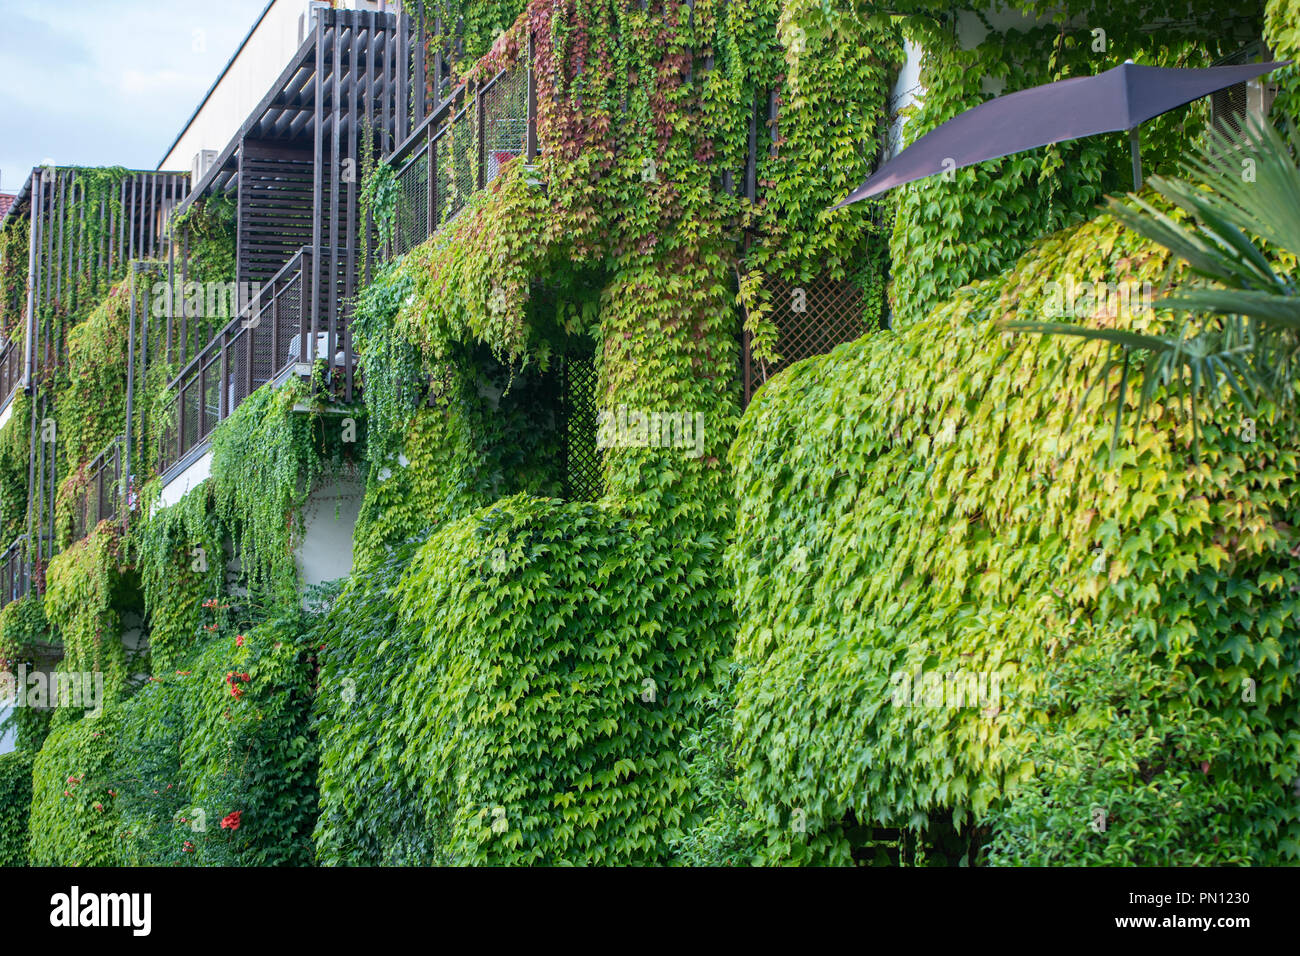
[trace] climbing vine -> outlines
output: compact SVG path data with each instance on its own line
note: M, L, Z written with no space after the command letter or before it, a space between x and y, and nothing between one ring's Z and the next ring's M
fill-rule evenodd
M29 398L21 393L13 396L9 420L0 430L0 534L6 547L25 531L28 503L28 490L31 437L31 407Z
M80 674L95 673L103 675L105 693L108 698L117 698L128 692L128 684L136 672L134 650L125 644L122 610L127 601L128 585L124 579L128 572L120 530L106 523L84 539L73 544L52 559L47 570L43 611L63 643L63 655L58 668L63 672ZM73 711L60 709L54 717L55 725L72 717Z
M188 278L193 281L226 283L236 281L236 203L227 194L219 192L195 203L171 219L168 229L175 242L186 244L194 271Z
M0 657L31 661L61 641L60 673L96 671L109 687L102 714L60 711L32 761L0 758L0 822L32 833L0 844L0 863L177 865L681 863L1284 862L1300 856L1300 816L1286 790L1297 766L1295 668L1282 643L1295 624L1296 422L1265 408L1258 441L1210 415L1202 462L1186 462L1187 416L1161 405L1107 464L1089 415L1087 352L1007 333L999 322L1040 312L1053 277L1162 282L1170 259L1090 211L1127 176L1127 146L1115 137L1032 152L903 189L886 201L829 210L882 159L905 36L924 45L923 100L907 114L909 140L997 90L1090 73L1123 60L1197 66L1238 42L1197 0L1182 27L1143 32L1130 5L1014 3L1036 21L971 44L991 19L927 2L448 0L437 3L457 82L481 83L533 53L539 156L504 160L488 187L447 204L428 241L382 265L350 306L364 407L330 406L324 375L254 392L212 434L208 478L169 506L155 476L128 533L102 524L51 561L44 590L0 610ZM64 480L61 531L84 484L83 463L122 429L128 290L104 269L40 314L69 358L52 376ZM772 285L848 279L863 292L865 326L880 326L891 268L894 326L796 366L767 384L743 418L736 372L741 332L759 360L780 359ZM303 595L304 510L325 481L365 478L350 577L338 593ZM616 410L689 422L689 442L600 432L598 492L571 491L573 368L594 367L594 417L607 426ZM195 282L233 279L235 205L217 195L171 223L189 241ZM23 529L32 406L21 396L0 439L0 522L7 536ZM375 223L377 259L415 219L363 131L361 215ZM142 478L170 420L167 356L153 356L135 399L146 414L129 458ZM977 707L935 708L897 685L927 672L983 675L1002 695ZM1150 124L1143 152L1150 170L1167 168L1205 123L1195 110ZM84 172L80 235L92 243L123 171ZM0 235L0 332L16 328L19 228ZM438 146L461 188L481 172L452 132ZM1134 829L1175 793L1182 801L1146 849ZM1138 330L1160 320L1126 307L1095 317ZM1285 47L1294 14L1273 0L1268 29ZM1097 804L1115 816L1104 835L1070 812ZM31 723L19 744L38 747L47 727Z
M1186 409L1163 403L1109 461L1109 428L1091 412L1112 400L1117 381L1088 392L1097 351L1007 334L999 322L1041 310L1053 279L1071 273L1109 282L1162 279L1170 256L1105 217L1036 244L1011 271L971 288L882 342L863 339L795 367L758 397L733 448L740 516L729 555L740 618L735 723L739 792L766 839L759 860L840 863L870 858L885 829L914 831L931 857L978 863L989 824L996 821L995 861L1108 862L1286 860L1297 854L1300 816L1288 784L1296 762L1294 662L1281 649L1298 611L1291 467L1300 434L1291 418L1269 409L1262 432L1248 435L1231 413L1200 411L1215 448L1199 466L1188 455L1193 430ZM1137 303L1100 303L1090 321L1145 330L1164 320ZM1098 834L1087 816L1098 805L1122 821ZM1181 805L1152 829L1148 813L1176 795ZM1136 827L1152 842L1132 847Z
M28 824L32 794L32 769L34 753L28 750L16 750L0 756L0 866L7 867L25 866L28 862Z
M6 218L0 229L0 335L7 341L21 342L25 321L28 282L30 218L11 215Z

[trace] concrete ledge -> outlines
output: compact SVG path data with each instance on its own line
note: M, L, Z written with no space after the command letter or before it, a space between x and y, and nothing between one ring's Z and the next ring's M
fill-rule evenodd
M197 487L210 476L212 457L211 444L209 440L200 444L163 475L163 486L159 497L155 505L155 510L176 504L187 493Z
M15 398L21 390L22 386L19 383L0 403L0 428L3 428L11 420L13 413L13 406Z

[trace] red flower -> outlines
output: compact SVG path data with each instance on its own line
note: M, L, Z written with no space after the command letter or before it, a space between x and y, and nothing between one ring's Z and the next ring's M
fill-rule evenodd
M236 646L241 648L244 644L245 638L242 634L236 636Z
M195 848L192 842L187 840L183 843L182 850L184 852L193 852Z
M233 832L239 828L240 822L241 811L233 811L221 820L220 826L224 829L228 828Z

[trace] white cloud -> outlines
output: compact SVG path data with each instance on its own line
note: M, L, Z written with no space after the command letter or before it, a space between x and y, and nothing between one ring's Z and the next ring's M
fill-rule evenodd
M0 33L0 113L6 117L5 135L0 138L0 168L5 189L48 155L62 162L152 169L264 7L267 0L155 0L62 0L58 3L32 3L27 0L0 0L6 27ZM196 48L194 31L203 30L204 44Z

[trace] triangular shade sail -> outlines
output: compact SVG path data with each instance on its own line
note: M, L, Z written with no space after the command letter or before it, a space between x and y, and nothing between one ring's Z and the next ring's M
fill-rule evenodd
M1162 68L1126 63L1098 75L1068 79L1001 96L974 107L929 132L884 165L833 209L871 197L904 183L1046 145L1104 133L1131 130L1149 119L1222 89L1257 77L1289 63L1285 61L1194 69Z

